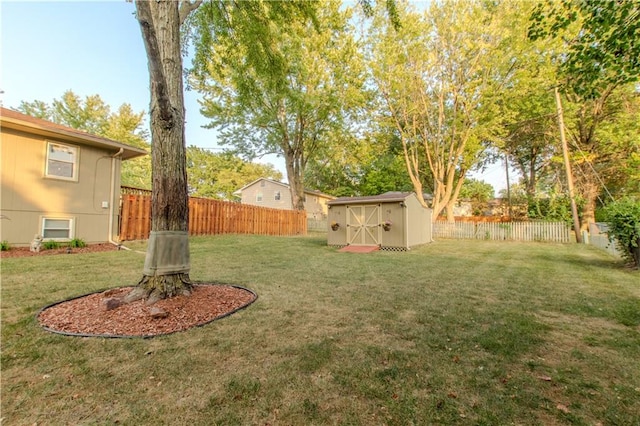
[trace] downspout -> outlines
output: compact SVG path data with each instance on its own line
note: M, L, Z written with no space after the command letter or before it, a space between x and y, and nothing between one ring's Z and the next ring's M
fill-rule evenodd
M112 244L124 249L129 250L128 248L123 246L118 242L114 241L112 237L113 235L113 231L115 207L114 196L115 198L115 174L116 158L122 155L124 148L120 148L118 152L111 157L111 171L110 194L109 222L108 231L108 242Z

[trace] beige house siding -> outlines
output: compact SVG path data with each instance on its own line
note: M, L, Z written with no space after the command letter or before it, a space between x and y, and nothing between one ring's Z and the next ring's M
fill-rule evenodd
M292 203L290 189L288 185L268 179L259 179L240 189L242 204L254 205L272 208L290 210L292 209ZM315 218L323 218L327 216L328 212L327 203L334 198L316 191L305 191L305 200L304 204L308 217Z
M244 188L241 193L241 203L245 204L278 209L291 209L291 195L289 189L286 185L266 179L262 179L255 182L254 184Z
M106 242L117 237L118 227L118 214L121 158L113 156L120 151L114 147L100 148L97 144L85 145L78 137L71 141L53 134L43 135L4 126L4 121L1 130L1 181L2 189L0 197L0 240L9 242L12 246L28 246L36 234L43 235L43 219L71 219L71 238L79 238L88 243ZM76 159L77 173L74 179L62 179L46 176L47 151L48 141L76 149ZM113 214L111 226L109 214Z
M310 191L305 194L306 199L305 204L305 209L308 213L308 217L318 219L326 218L328 214L328 207L327 203L333 199L333 197L327 197L326 195L315 192Z

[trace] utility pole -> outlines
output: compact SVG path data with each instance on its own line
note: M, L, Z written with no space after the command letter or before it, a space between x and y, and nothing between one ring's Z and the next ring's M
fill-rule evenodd
M580 224L575 199L575 195L573 183L573 178L570 164L567 144L565 135L564 126L563 111L560 96L557 85L554 89L555 97L557 108L558 121L560 133L560 137L562 146L563 156L566 173L573 220L576 239L577 243L582 243L582 238L580 230Z
M510 182L509 177L509 169L508 156L506 152L505 153L505 159L504 157L505 163L506 178L507 192L508 212L510 222L511 221L513 221L512 205L511 200Z

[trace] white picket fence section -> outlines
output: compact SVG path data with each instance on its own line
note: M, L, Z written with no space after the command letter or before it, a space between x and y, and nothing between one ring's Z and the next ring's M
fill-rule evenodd
M625 256L618 250L615 240L610 242L608 235L608 225L605 223L589 223L589 233L584 233L583 236L585 243L595 246L607 252L612 255L621 258Z
M567 243L571 242L571 233L570 228L565 222L523 222L489 223L458 222L452 223L442 221L438 221L433 224L433 238L472 239L495 240L526 241L551 242Z
M313 218L308 218L307 221L307 230L310 232L327 232L328 228L328 220L325 218L321 219Z

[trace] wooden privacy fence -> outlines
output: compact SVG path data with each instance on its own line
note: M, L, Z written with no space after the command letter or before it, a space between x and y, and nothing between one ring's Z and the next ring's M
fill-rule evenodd
M512 222L504 223L460 222L450 223L443 221L438 221L433 224L433 238L478 239L495 240L532 241L557 242L566 243L571 242L569 226L563 222Z
M303 235L307 234L307 216L305 211L282 210L267 208L205 198L189 198L189 235L238 234L253 234L282 236ZM121 194L120 241L142 240L148 238L151 227L151 197L147 195Z

